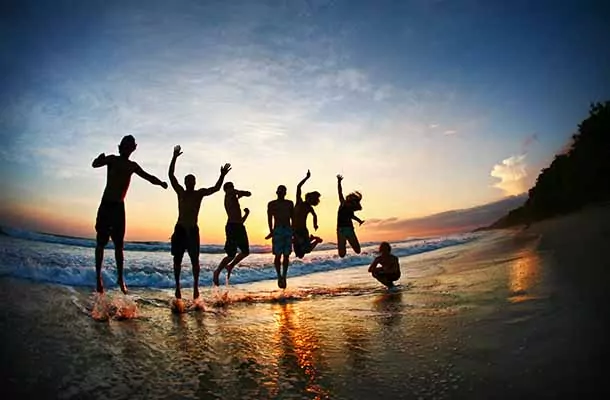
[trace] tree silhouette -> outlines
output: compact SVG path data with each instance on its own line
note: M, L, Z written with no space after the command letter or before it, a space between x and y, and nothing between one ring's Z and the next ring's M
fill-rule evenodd
M534 186L528 191L528 198L524 205L511 211L488 228L503 228L536 221L577 210L588 204L610 200L610 100L603 103L595 103L591 105L588 118L581 122L578 126L578 132L572 136L571 144L566 152L556 155L550 166L541 171Z

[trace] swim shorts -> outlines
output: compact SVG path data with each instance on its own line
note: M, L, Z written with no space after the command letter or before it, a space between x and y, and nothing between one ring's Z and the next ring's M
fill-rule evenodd
M278 255L282 254L286 255L290 255L292 250L292 229L289 227L285 227L276 227L273 232L272 241L272 252L274 255Z
M237 253L238 247L243 254L249 254L249 242L246 230L244 225L240 223L228 223L225 227L226 238L225 247L224 247L226 254L230 257L234 257Z
M118 202L102 201L98 209L95 227L97 234L97 243L105 246L111 237L116 248L122 248L125 234L125 210L123 202Z
M185 227L180 224L176 224L175 227L174 232L171 238L171 254L175 257L182 259L184 252L187 251L190 258L198 260L200 248L200 238L198 226L189 227Z
M337 230L338 235L340 235L347 239L353 238L356 237L355 232L353 227L338 227Z

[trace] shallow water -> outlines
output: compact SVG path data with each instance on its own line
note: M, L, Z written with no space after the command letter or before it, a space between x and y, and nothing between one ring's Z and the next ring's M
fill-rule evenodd
M547 255L537 250L535 239L519 240L512 236L497 237L400 259L404 274L399 288L391 293L369 278L365 266L289 278L287 292L278 291L273 281L263 281L214 290L206 287L201 292L205 309L179 314L171 313L172 289L133 289L128 297L111 290L102 305L110 306L110 317L101 322L92 318L91 309L103 302L85 288L30 283L8 278L0 279L1 326L6 368L3 386L12 397L79 398L324 399L415 398L505 398L542 392L551 395L566 391L556 382L573 375L587 362L587 353L573 328L591 326L558 295ZM183 297L192 295L185 287Z

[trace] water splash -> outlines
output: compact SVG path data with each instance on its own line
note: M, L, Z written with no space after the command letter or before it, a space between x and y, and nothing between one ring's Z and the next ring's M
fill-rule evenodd
M90 313L92 318L98 321L107 321L111 319L120 320L133 319L138 317L138 310L137 303L132 299L127 296L120 295L115 297L113 297L105 293L95 293L93 296L92 305Z

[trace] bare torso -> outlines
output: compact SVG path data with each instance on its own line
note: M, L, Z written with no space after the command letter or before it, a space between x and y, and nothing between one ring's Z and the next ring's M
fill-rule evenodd
M138 164L124 157L112 155L107 157L107 181L102 200L113 202L123 202L129 186L131 177L138 167Z
M227 223L242 223L242 215L238 197L234 192L230 194L225 194L224 204L227 215Z
M274 218L274 227L290 227L293 213L294 206L292 201L286 199L280 200L272 200L268 205L268 209L271 214Z
M387 274L395 274L400 273L400 269L399 265L398 258L392 254L382 255L378 256L376 260L381 266L383 271Z
M307 228L307 218L309 213L313 210L311 205L305 202L298 201L294 208L294 213L292 219L293 228L298 229L303 229Z
M203 196L203 190L184 190L178 194L178 204L179 210L178 223L186 227L192 227L198 225L198 218Z

